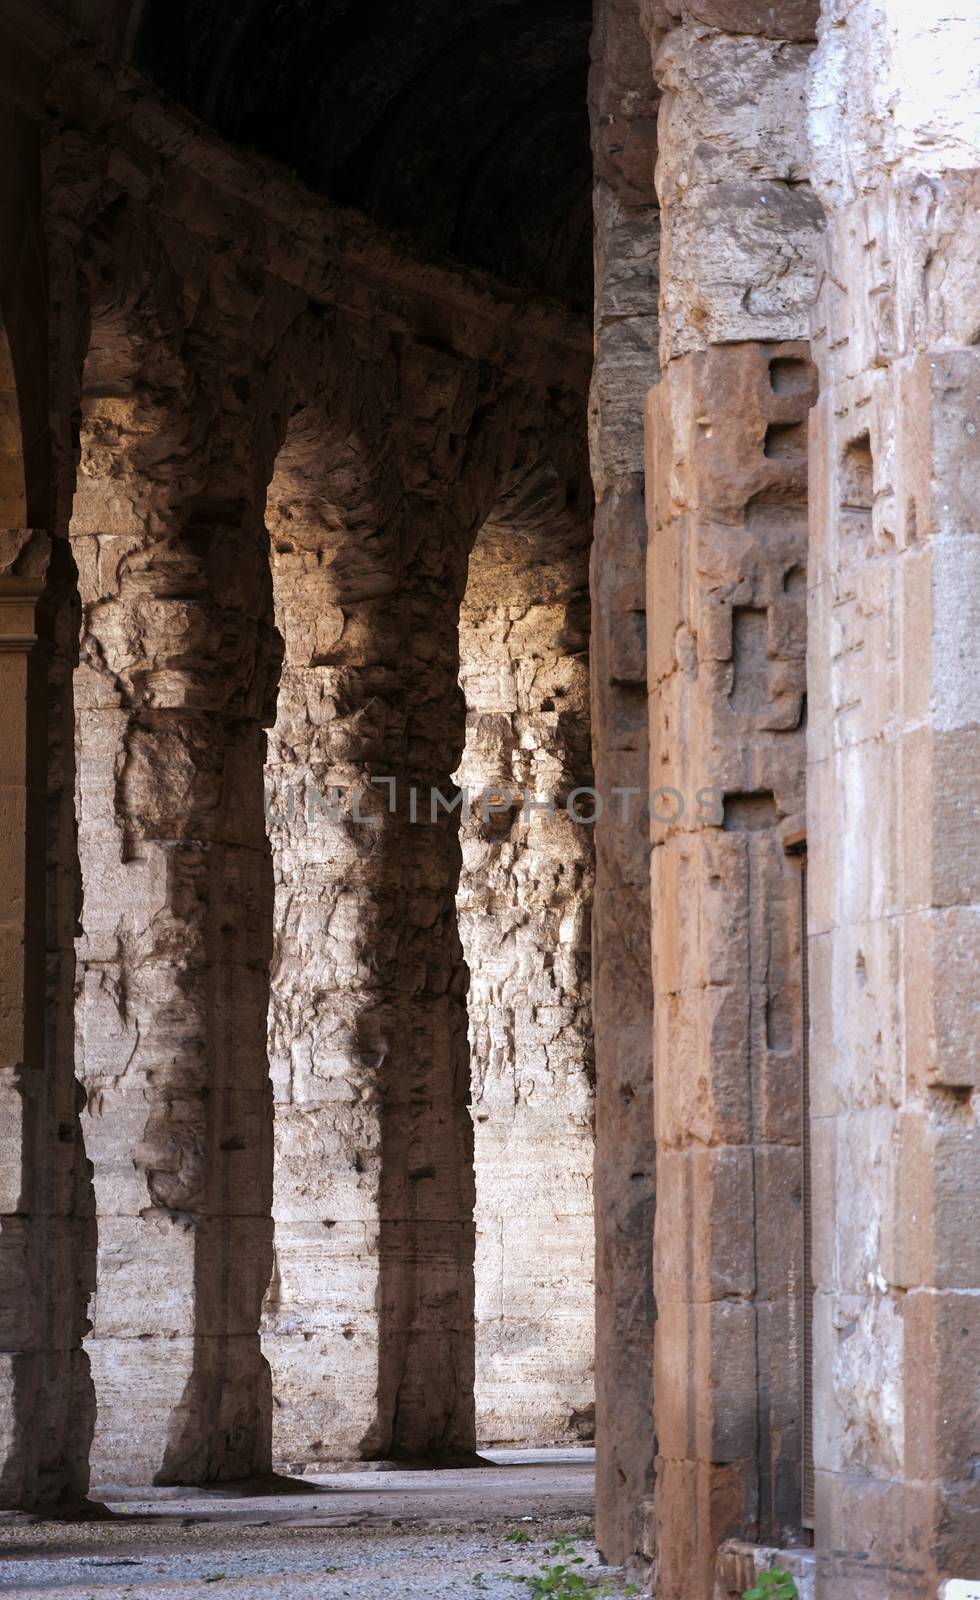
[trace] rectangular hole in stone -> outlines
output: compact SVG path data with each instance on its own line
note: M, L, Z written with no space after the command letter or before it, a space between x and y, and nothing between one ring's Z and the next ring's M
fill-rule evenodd
M811 365L806 359L795 357L779 357L771 361L769 365L770 384L774 393L780 394L803 393L808 391L810 384Z
M723 804L723 830L728 831L760 831L777 826L780 817L772 791L759 791L751 793L733 793L725 796Z
M793 1019L790 994L784 984L779 983L777 978L768 988L766 1002L766 1032L767 1048L779 1052L788 1052L793 1047Z
M842 509L870 513L873 502L873 458L869 433L865 432L848 442L842 456L840 488Z
M762 539L779 538L792 529L804 529L806 522L806 506L805 499L792 484L785 482L760 491L747 501L745 509L745 527Z
M733 674L730 702L733 710L740 713L750 713L764 709L770 703L767 612L764 608L734 607L732 615L732 640Z
M792 423L774 423L769 425L766 432L764 453L768 459L783 461L801 461L805 455L806 441L805 424L800 421Z

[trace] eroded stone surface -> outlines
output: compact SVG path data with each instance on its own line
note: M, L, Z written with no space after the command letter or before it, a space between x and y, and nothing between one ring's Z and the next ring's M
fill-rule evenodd
M467 742L456 780L473 802L461 826L460 933L469 974L468 1005L476 1178L476 1407L478 1441L539 1442L590 1439L593 1431L593 1062L590 997L590 925L593 884L593 829L568 815L568 798L592 781L588 697L588 556L590 500L582 469L569 478L546 459L525 469L476 538L460 620L460 680L467 704ZM585 793L572 808L587 818L595 802Z
M472 540L509 479L525 413L574 389L581 365L563 313L534 309L518 333L511 305L454 279L446 340L406 337L404 326L425 301L432 324L432 268L414 272L380 246L372 270L390 273L389 327L361 319L363 282L347 257L322 238L304 265L294 244L308 201L270 177L267 217L251 219L235 249L213 253L214 231L234 234L235 195L202 175L207 140L182 145L183 179L163 178L151 223L132 169L102 167L92 137L73 131L56 144L60 240L85 227L75 266L79 306L96 312L86 367L81 457L72 528L84 610L83 655L76 682L83 903L78 1024L100 1219L101 1273L91 1342L101 1409L95 1456L103 1476L211 1478L261 1469L269 1461L269 1374L256 1340L258 1302L266 1289L265 1343L276 1342L277 1459L304 1463L357 1450L420 1456L473 1449L473 1168L463 966L453 898L460 860L455 818L415 816L415 797L448 791L465 739L456 618ZM121 116L133 147L171 136L167 121L127 125L131 106L100 97L83 71L62 86L82 122ZM341 272L351 320L305 308L294 281ZM263 725L275 722L269 767L279 933L273 940L273 876L262 809ZM272 1101L265 1046L270 957L275 956L271 1036L279 1114L272 1249ZM343 814L321 835L300 820L313 789L325 798L344 788ZM354 778L377 828L366 836L352 815ZM293 202L290 254L281 253L281 208ZM168 289L181 274L194 291L176 308Z
M139 344L139 321L105 316L96 322L85 371L81 451L71 527L83 612L80 662L75 677L79 835L82 882L77 1061L87 1096L86 1145L95 1168L100 1260L90 1351L99 1401L94 1456L101 1470L162 1482L246 1475L268 1465L268 1374L259 1352L255 1318L271 1265L271 1100L263 1046L273 887L262 810L262 723L270 717L279 660L252 439L233 388L247 390L253 356L242 346L213 347L210 372L188 360L196 329L178 346ZM176 398L192 386L204 391L198 412Z
M4 74L0 307L12 350L0 353L0 587L3 591L2 887L4 1341L0 1489L9 1503L83 1489L93 1399L81 1343L93 1240L68 1043L77 923L79 1052L102 1249L91 1345L99 1394L96 1464L115 1475L215 1478L267 1464L273 1392L277 1457L311 1464L326 1449L445 1457L474 1443L473 1146L455 819L410 814L465 758L458 608L472 718L464 766L500 785L539 769L579 780L585 632L570 567L541 560L515 608L485 586L516 561L513 484L554 419L576 429L589 340L564 310L417 260L361 218L327 208L258 158L220 145L128 71L66 44L59 15L129 49L136 15L89 0L36 10L16 6L14 66ZM825 0L815 58L813 0L610 0L597 15L592 86L598 298L591 427L597 510L592 569L591 704L598 788L673 790L685 815L656 814L652 900L645 833L610 808L596 829L595 964L599 1539L613 1559L655 1561L660 1596L708 1596L719 1539L792 1537L799 1508L801 948L802 743L808 715L817 1590L829 1600L926 1600L949 1573L976 1574L976 946L977 584L977 19L894 0ZM551 1310L540 1243L558 1215L568 1262L553 1342L586 1392L583 1253L589 1102L583 925L591 865L580 832L502 813L463 829L462 931L470 947L478 1141L499 1184L476 1192L489 1327L525 1334ZM489 1342L488 1432L563 1424L565 1393ZM51 639L46 716L31 641L44 525L52 547L39 618ZM494 1249L519 1205L537 1219L519 1284ZM806 546L807 314L816 293L813 334L824 392L810 425L810 550ZM547 224L531 244L564 283L583 236ZM641 399L656 378L659 274L663 363L644 484ZM79 597L84 617L77 685L80 897L71 798ZM717 1581L738 1594L754 1560L740 1544L722 1553ZM365 850L349 791L367 781L380 850ZM458 245L498 248L474 206L449 229ZM37 156L43 117L53 124L41 259ZM302 802L339 782L346 798L312 827ZM508 225L535 205L496 183L480 168ZM549 1183L548 1210L517 1168L528 1152ZM47 798L48 911L41 908L41 793ZM545 27L538 42L564 79L559 34ZM578 570L585 545L579 513L565 525ZM39 1037L46 920L48 1039ZM383 184L413 162L404 138ZM73 494L78 594L66 536ZM658 1219L651 1249L655 1112ZM491 943L485 910L512 927Z

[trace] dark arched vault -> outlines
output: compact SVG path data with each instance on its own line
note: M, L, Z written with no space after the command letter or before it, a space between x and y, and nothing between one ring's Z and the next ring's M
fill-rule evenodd
M507 282L556 294L586 309L591 303L591 178L586 93L591 8L588 0L209 0L147 0L135 44L135 60L160 86L233 142L261 151L293 169L310 185L402 235L425 256L491 271Z

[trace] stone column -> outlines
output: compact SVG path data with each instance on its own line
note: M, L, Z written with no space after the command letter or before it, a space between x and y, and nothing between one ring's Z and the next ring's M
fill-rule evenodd
M273 1450L277 1464L315 1468L331 1460L377 1456L390 1446L390 1426L380 1413L380 1226L383 1094L386 1071L399 1044L397 1014L401 856L391 837L396 826L389 804L401 661L397 613L398 542L390 507L364 453L338 423L339 398L325 406L310 405L294 415L276 466L267 506L277 624L286 645L276 724L270 738L266 777L276 883L269 1050L275 1097L275 1266L264 1306L263 1338L273 1382ZM356 387L349 361L344 387Z
M809 611L809 833L811 842L810 951L812 1017L816 1530L819 1594L827 1600L927 1600L945 1577L980 1575L980 1484L977 1479L980 1234L977 1227L977 972L980 961L980 855L977 831L980 695L975 643L980 623L980 295L978 291L980 144L975 113L980 34L972 8L934 12L897 3L842 5L826 0L810 95L814 179L829 217L821 292L812 323L822 396L810 424L813 479Z
M769 38L770 6L702 5L662 39L654 62L663 91L657 179L663 215L661 385L651 393L648 422L648 592L653 854L654 1101L657 1142L657 1211L654 1249L657 1591L662 1600L709 1600L717 1544L730 1535L775 1542L801 1524L802 1032L799 865L784 852L803 832L807 416L814 392L804 333L820 207L806 186L803 99L809 47L806 7L786 8L791 37Z
M390 769L397 786L397 813L388 832L389 848L400 866L393 1026L383 1070L380 1254L381 1286L381 1404L393 1456L465 1458L475 1449L474 1374L474 1179L465 975L455 901L460 869L458 812L432 811L433 790L450 799L465 737L465 705L459 685L458 610L465 582L465 558L472 531L454 526L446 502L406 506L399 539L403 587L399 596L401 701L397 758Z
M45 74L37 58L0 23L0 139L5 153L0 175L0 1090L2 1129L0 1168L0 1250L3 1314L0 1341L0 1505L27 1507L75 1501L85 1495L94 1400L82 1343L94 1258L88 1171L82 1147L71 1047L72 933L75 868L69 779L67 806L59 803L65 767L59 760L58 733L70 720L70 695L53 657L57 634L70 624L72 580L63 540L50 540L58 524L51 418L60 411L49 384L51 326L42 217L40 140Z
M39 663L34 619L48 558L48 538L31 530L16 529L0 532L0 704L3 708L0 779L3 825L0 835L2 906L0 913L0 1089L4 1130L0 1213L4 1302L0 1440L0 1496L5 1506L29 1503L36 1493L40 1439L37 1427L46 1359L42 1290L46 1233L42 1199L47 1161L43 1037L44 977L44 907L45 717L43 665ZM26 547L34 559L28 561L28 575L12 575Z
M45 885L47 814L47 680L44 644L38 643L35 617L51 550L46 533L17 527L0 531L0 817L0 1105L3 1133L0 1167L0 1265L3 1287L2 1351L0 1362L0 1505L21 1507L83 1495L87 1484L85 1457L90 1410L85 1389L86 1364L80 1348L85 1284L74 1218L77 1112L72 1074L56 1073L45 1055Z
M646 788L649 757L646 690L645 525L643 498L643 399L658 373L659 210L654 185L657 97L637 0L604 0L595 10L590 101L595 170L596 351L590 405L590 443L596 504L591 565L592 636L590 649L595 780L606 806L595 831L596 881L593 920L593 1009L596 1085L595 1219L596 1307L596 1541L608 1560L618 1564L651 1557L654 1443L652 1349L655 1308L652 1277L653 1208L655 1195L650 954L649 843L640 797Z
M466 749L455 780L469 791L470 811L461 826L463 863L458 900L460 933L469 974L468 1009L476 1174L476 1410L479 1441L553 1444L593 1439L594 1425L593 1056L590 997L590 923L594 870L589 723L588 629L589 496L545 458L495 511L476 537L460 619L460 679L467 705Z
M233 353L197 344L214 365L192 375L168 357L159 333L148 348L123 338L112 322L96 325L86 376L79 472L71 531L83 608L81 659L76 678L79 846L83 885L79 955L78 1062L87 1094L86 1141L95 1169L99 1238L98 1285L89 1347L99 1401L92 1465L102 1482L194 1482L247 1476L269 1467L270 1386L258 1339L259 1307L271 1270L272 1107L265 1050L273 890L262 796L264 733L278 666L271 627L271 588L252 432Z
M393 468L402 492L396 515L398 575L393 601L401 693L391 715L388 748L397 785L397 824L388 835L401 867L395 1023L383 1069L381 1224L381 1395L392 1455L470 1460L475 1446L474 1381L474 1184L465 969L457 925L456 894L460 873L459 813L432 806L433 790L450 799L465 742L465 702L459 683L459 614L472 542L498 496L512 462L511 397L498 372L426 343L407 342L400 351Z

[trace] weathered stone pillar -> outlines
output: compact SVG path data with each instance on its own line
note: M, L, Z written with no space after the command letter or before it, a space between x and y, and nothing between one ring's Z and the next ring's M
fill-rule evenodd
M465 584L466 554L475 529L454 524L450 506L441 494L430 502L422 495L402 512L399 544L404 586L399 595L400 701L396 759L391 766L398 806L387 840L400 872L393 1025L384 1066L380 1243L381 1295L380 1400L392 1456L464 1457L475 1449L474 1372L474 1179L466 1005L466 974L458 932L455 898L460 868L458 812L432 811L432 791L453 797L452 775L460 763L465 735L465 705L459 685L458 609ZM420 392L411 384L405 401L418 403Z
M422 342L407 342L400 350L393 469L403 493L396 514L399 577L392 598L401 693L390 715L391 773L397 781L397 825L388 836L401 865L395 1027L384 1066L381 1211L381 1405L395 1456L467 1457L475 1448L474 1378L474 1183L465 968L457 924L456 897L460 870L459 813L433 803L433 791L450 799L465 740L465 701L459 683L459 614L472 542L499 495L513 462L515 410L523 408L519 386L507 385L499 372Z
M596 504L591 574L592 616L591 665L595 779L606 806L595 830L596 880L593 922L593 1003L596 1085L595 1220L596 1300L596 1525L598 1546L614 1564L652 1556L651 1504L655 1447L652 1391L654 1154L650 950L649 843L642 806L649 764L644 576L646 541L643 495L643 401L658 372L659 212L655 190L656 93L637 0L604 0L595 10L590 101L595 170L596 347L590 406L590 443Z
M0 533L0 703L4 710L0 783L3 825L0 835L0 881L3 885L0 936L0 1092L4 1127L0 1227L5 1305L0 1424L0 1497L6 1506L30 1502L36 1486L38 1437L34 1426L43 1378L44 1342L42 1323L43 1220L33 1214L37 1203L36 1185L45 1156L43 1020L44 987L43 898L44 865L45 753L44 679L37 669L35 615L48 558L48 539L23 528ZM11 575L27 549L29 575Z
M45 893L47 814L47 677L44 645L38 642L35 616L49 562L50 542L42 531L18 528L0 530L0 885L0 1111L3 1127L0 1167L0 1258L4 1305L0 1362L0 1505L17 1507L83 1495L87 1484L86 1452L91 1412L85 1381L88 1368L80 1348L85 1281L74 1220L77 1112L71 1071L57 1073L45 1055Z
M803 831L807 415L814 393L804 333L820 208L806 186L803 101L810 21L804 7L790 8L791 37L767 38L771 7L710 4L662 38L654 63L663 89L657 180L663 215L661 383L649 402L647 493L651 519L648 582L653 857L654 1093L657 1140L657 1210L654 1253L657 1591L662 1600L708 1600L718 1542L729 1534L774 1541L801 1520L802 1031L799 866L784 851Z
M268 819L276 877L269 1053L275 1096L275 1266L264 1306L263 1340L273 1382L273 1453L278 1464L304 1466L382 1454L391 1441L380 1411L380 1225L383 1091L386 1071L398 1044L397 1007L401 859L391 837L389 742L396 731L401 646L392 600L398 569L397 533L376 476L338 414L356 380L347 361L343 399L305 407L293 417L276 465L267 508L277 624L285 643L285 658L266 769Z
M454 904L459 872L458 811L448 810L465 734L465 706L459 686L458 614L469 548L502 472L481 441L467 443L478 404L497 381L466 359L405 339L394 360L387 344L372 352L369 393L349 427L336 421L360 381L355 364L343 380L344 395L320 417L296 416L281 456L269 508L278 622L286 642L286 663L269 765L270 819L276 862L276 940L270 1037L278 1116L275 1199L276 1267L265 1305L264 1328L276 1395L276 1456L284 1462L311 1463L342 1455L452 1458L473 1452L473 1157L463 964Z
M94 1398L81 1345L95 1249L85 1205L90 1195L81 1139L71 1047L71 921L75 875L69 780L68 804L59 804L66 768L58 761L57 732L71 720L64 676L51 668L53 638L72 615L65 549L50 537L56 525L49 375L49 311L41 217L40 125L45 75L39 61L0 22L0 139L5 153L0 174L0 1123L0 1302L0 1506L25 1507L77 1500L86 1494Z
M273 891L262 795L264 733L278 668L263 522L265 483L259 481L245 381L236 382L236 355L195 341L214 364L193 375L169 357L157 329L143 349L109 319L96 327L86 373L79 472L71 531L83 608L81 659L76 678L80 858L84 885L79 952L78 1061L88 1097L85 1136L96 1174L100 1265L90 1350L99 1404L92 1465L102 1481L183 1482L246 1476L269 1467L270 1394L258 1338L259 1307L271 1270L272 1108L265 1049Z
M467 705L466 749L455 781L466 789L471 807L461 826L463 864L458 899L460 934L469 974L468 1009L476 1179L476 1417L480 1443L591 1441L594 1427L593 1136L593 1058L590 995L590 923L594 867L588 694L588 571L591 500L578 461L573 475L562 470L542 452L480 530L471 559L460 621L460 679ZM568 437L575 439L575 416L565 422Z
M975 113L980 40L975 11L827 2L809 97L814 179L829 217L822 288L812 324L822 395L811 422L812 461L808 759L813 1146L816 1531L819 1594L827 1600L927 1600L945 1576L980 1576L980 1484L977 1480L980 1241L976 1213L978 1176L976 976L980 959L980 855L977 830L980 702L976 644L980 615L980 296L977 285L980 144Z

